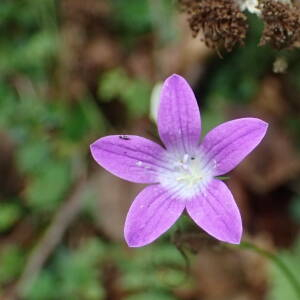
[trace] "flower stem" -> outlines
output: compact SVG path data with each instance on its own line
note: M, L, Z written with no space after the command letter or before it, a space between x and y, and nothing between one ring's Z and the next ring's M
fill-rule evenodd
M238 246L242 249L246 249L251 250L267 258L268 259L278 267L285 276L286 278L290 283L294 290L296 295L297 295L298 299L300 299L300 284L298 280L284 262L284 261L274 254L253 244L249 242L243 242Z
M231 178L228 176L217 176L216 178L220 180L225 180L223 181L228 180Z

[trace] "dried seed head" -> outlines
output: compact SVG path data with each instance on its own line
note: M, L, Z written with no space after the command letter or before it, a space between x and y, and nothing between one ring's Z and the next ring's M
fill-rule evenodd
M283 3L275 0L261 0L259 6L261 10L261 15L264 22L264 28L261 39L259 45L269 44L276 49L281 50L279 49L289 48L293 47L295 43L300 37L300 9L287 3Z
M201 31L202 38L208 47L218 50L223 48L230 52L237 43L243 46L246 35L247 28L248 28L246 16L239 9L235 1L231 0L178 0L180 5L181 9L189 14L188 21L194 37L196 37Z

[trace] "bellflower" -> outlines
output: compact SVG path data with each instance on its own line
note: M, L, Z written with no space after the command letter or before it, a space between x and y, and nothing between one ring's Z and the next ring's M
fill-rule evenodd
M223 123L210 131L200 142L201 125L199 108L192 90L184 78L177 75L171 75L165 82L162 88L158 116L158 129L159 135L165 147L159 145L145 138L133 135L113 135L100 138L91 145L91 153L98 164L111 173L123 179L136 183L151 184L139 193L131 206L126 218L124 232L127 244L132 247L139 247L151 243L170 228L180 216L185 209L196 224L209 234L222 241L235 244L240 243L242 232L242 223L239 210L228 187L216 177L231 171L260 143L266 132L268 123L256 118L242 118Z

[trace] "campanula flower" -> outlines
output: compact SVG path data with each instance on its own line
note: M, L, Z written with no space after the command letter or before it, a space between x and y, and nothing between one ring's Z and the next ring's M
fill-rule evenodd
M232 170L258 145L265 135L268 125L265 121L255 118L242 118L223 123L210 131L204 138L200 141L201 127L200 112L193 92L186 80L178 75L172 75L165 82L162 88L158 116L158 132L164 146L158 144L145 138L133 135L113 135L100 138L91 145L91 153L98 164L111 173L123 179L136 183L151 184L139 193L131 206L126 218L124 232L127 244L132 247L139 247L151 243L170 228L180 216L185 209L196 224L209 234L222 241L235 244L240 243L242 232L242 223L239 210L229 189L218 177Z

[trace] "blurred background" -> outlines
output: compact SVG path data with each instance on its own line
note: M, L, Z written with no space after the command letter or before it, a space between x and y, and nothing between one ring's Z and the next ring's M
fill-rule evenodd
M227 247L209 238L185 216L166 234L153 244L143 248L129 249L123 239L123 224L130 204L142 186L122 181L106 172L93 161L89 152L89 144L101 136L111 134L133 134L142 135L155 140L157 135L153 119L150 114L151 101L157 97L153 88L174 72L184 76L192 86L199 102L205 132L221 122L237 117L256 116L271 123L267 136L261 145L229 175L228 183L240 207L245 229L244 239L270 251L287 264L296 277L300 278L300 241L298 237L300 220L300 49L276 51L267 46L258 47L263 26L262 21L254 15L247 15L249 28L245 45L229 53L210 50L197 38L193 38L187 22L187 17L172 0L1 0L0 5L0 299L57 300L237 300L291 300L298 299L284 275L264 257L252 251L235 247Z

